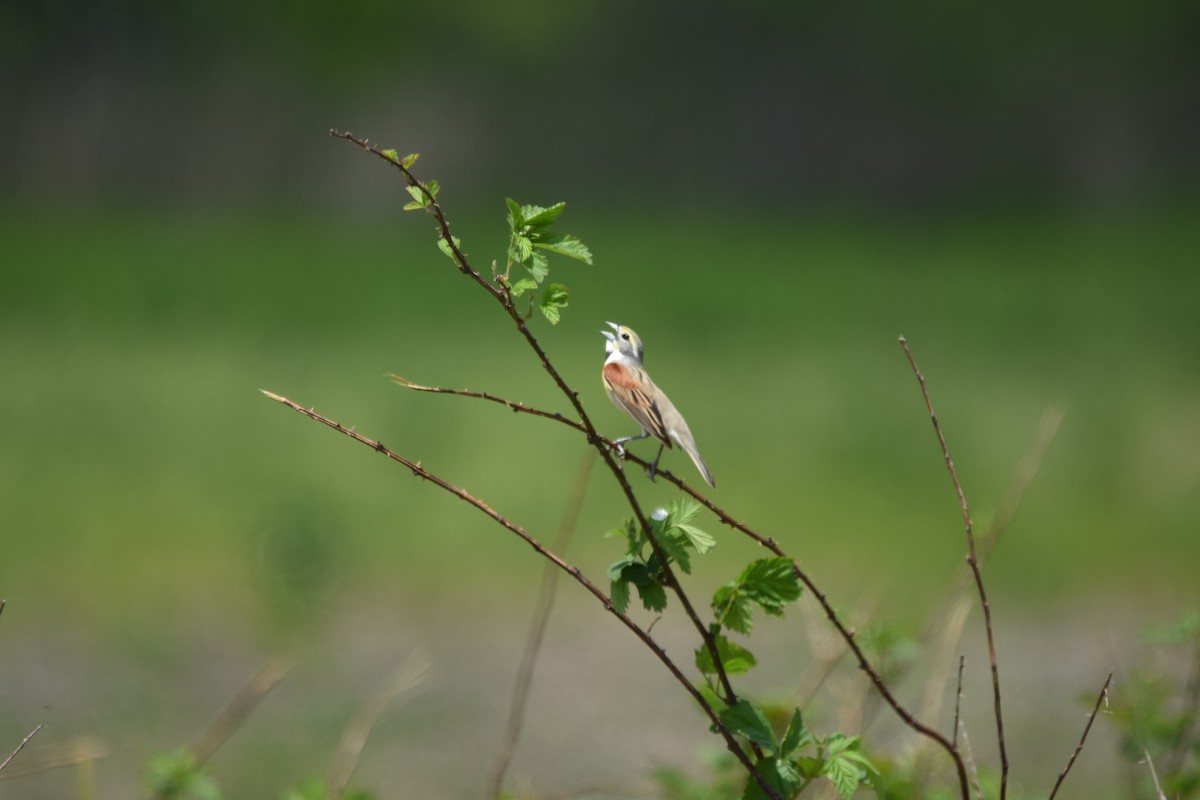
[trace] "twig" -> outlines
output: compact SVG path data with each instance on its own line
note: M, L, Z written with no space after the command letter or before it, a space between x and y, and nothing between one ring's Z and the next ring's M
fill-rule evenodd
M290 668L290 664L280 660L273 660L261 667L219 713L215 719L204 729L191 748L191 752L197 765L205 763L228 738L244 721L249 714L266 695L283 680Z
M610 597L603 592L575 566L568 563L526 531L483 501L385 446L380 442L367 437L291 400L266 390L260 390L266 396L369 447L408 468L413 475L429 482L466 502L530 545L538 554L554 563L557 568L568 573L603 605L606 610L618 619L648 647L700 706L725 741L728 748L769 797L782 800L747 756L725 724L662 648L628 616L617 611Z
M1110 672L1098 696L1094 707L1088 719L1079 742L1069 758L1066 765L1059 775L1049 796L1049 800L1053 800L1065 778L1072 767L1083 748L1090 730L1102 704L1106 702L1109 688L1114 674Z
M668 470L659 469L657 477L675 486L704 506L723 524L745 535L777 556L791 560L793 573L817 600L827 619L855 655L859 668L865 673L888 705L909 728L933 741L943 748L954 763L959 780L961 796L966 800L970 796L966 767L951 741L934 729L921 723L894 697L883 678L872 666L855 640L855 634L840 618L826 597L812 580L778 544L774 538L761 535L744 523L737 520L683 480ZM517 412L548 418L591 436L586 427L559 414L542 410L486 393L422 386L400 378L398 384L415 390L456 395L495 402ZM626 450L625 459L648 469L649 462ZM599 441L609 447L615 447L611 441L594 434Z
M943 433L931 401L924 376L918 367L905 337L901 336L899 341L917 378L949 472L960 505L967 537L969 552L967 560L974 576L984 614L992 678L995 715L1001 764L1000 800L1006 800L1008 761L1003 722L1001 694L990 605L986 594L978 560L974 533L968 505Z
M44 726L44 724L39 724L30 732L24 738L11 754L0 764L0 770L1 772L26 745Z
M459 271L470 278L498 301L538 358L547 373L571 403L587 433L588 441L600 454L621 488L664 573L664 583L671 587L708 650L719 679L725 691L724 701L731 706L737 700L725 670L712 633L700 618L676 577L664 550L658 541L621 467L613 457L611 449L606 447L583 407L577 391L573 390L554 366L527 324L525 318L514 302L507 284L500 282L490 283L470 265L451 232L448 222L435 195L427 185L418 180L402 162L350 133L330 130L330 136L348 141L384 160L399 171L408 185L418 190L426 200L425 207L437 222L439 235ZM752 745L757 755L762 756L757 745Z
M963 694L962 685L965 662L965 656L960 655L957 676L957 681L953 729L953 745L957 750L957 743L960 714L960 707Z
M538 597L513 691L505 733L490 782L488 796L498 798L522 729L536 662L554 603L559 573L551 562L545 565ZM594 453L588 450L581 462L574 487L552 546L556 552L564 553L576 526L594 459Z
M326 799L336 800L344 795L350 780L359 763L363 749L371 732L385 713L394 708L398 700L420 686L429 667L429 659L425 653L418 651L406 659L405 663L389 677L375 695L359 709L344 731L335 757L329 770L326 781Z

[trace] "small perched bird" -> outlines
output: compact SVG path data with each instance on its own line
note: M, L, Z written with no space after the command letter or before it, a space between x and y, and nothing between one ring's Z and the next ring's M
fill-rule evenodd
M650 468L650 475L653 480L663 449L677 444L689 455L706 482L715 488L715 482L696 445L687 423L668 397L653 383L643 366L643 345L636 333L628 327L607 322L614 332L600 331L607 340L606 347L607 358L603 368L603 383L611 401L642 427L642 434L613 440L619 447L625 443L654 436L661 444L659 452Z

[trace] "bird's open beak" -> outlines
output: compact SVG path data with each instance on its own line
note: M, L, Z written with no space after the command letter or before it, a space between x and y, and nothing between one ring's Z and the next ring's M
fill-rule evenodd
M615 334L607 331L601 331L602 335L611 342L615 340ZM614 332L619 332L620 326L612 322L605 322L612 328Z

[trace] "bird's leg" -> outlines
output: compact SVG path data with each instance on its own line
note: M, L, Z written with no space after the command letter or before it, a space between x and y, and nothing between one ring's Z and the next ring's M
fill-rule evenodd
M625 449L623 445L632 441L644 439L650 436L649 432L643 430L642 434L638 436L623 437L613 440L614 445L619 458L623 461L625 457Z
M656 457L649 467L649 476L651 481L654 482L657 471L657 467L665 445L660 444L660 448Z

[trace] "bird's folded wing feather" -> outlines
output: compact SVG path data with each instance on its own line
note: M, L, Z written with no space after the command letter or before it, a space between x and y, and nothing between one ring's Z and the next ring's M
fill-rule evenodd
M603 371L604 382L612 398L643 428L668 447L672 447L672 443L667 434L661 414L652 397L645 387L652 385L643 371L640 376L635 374L631 368L617 363L605 364Z

